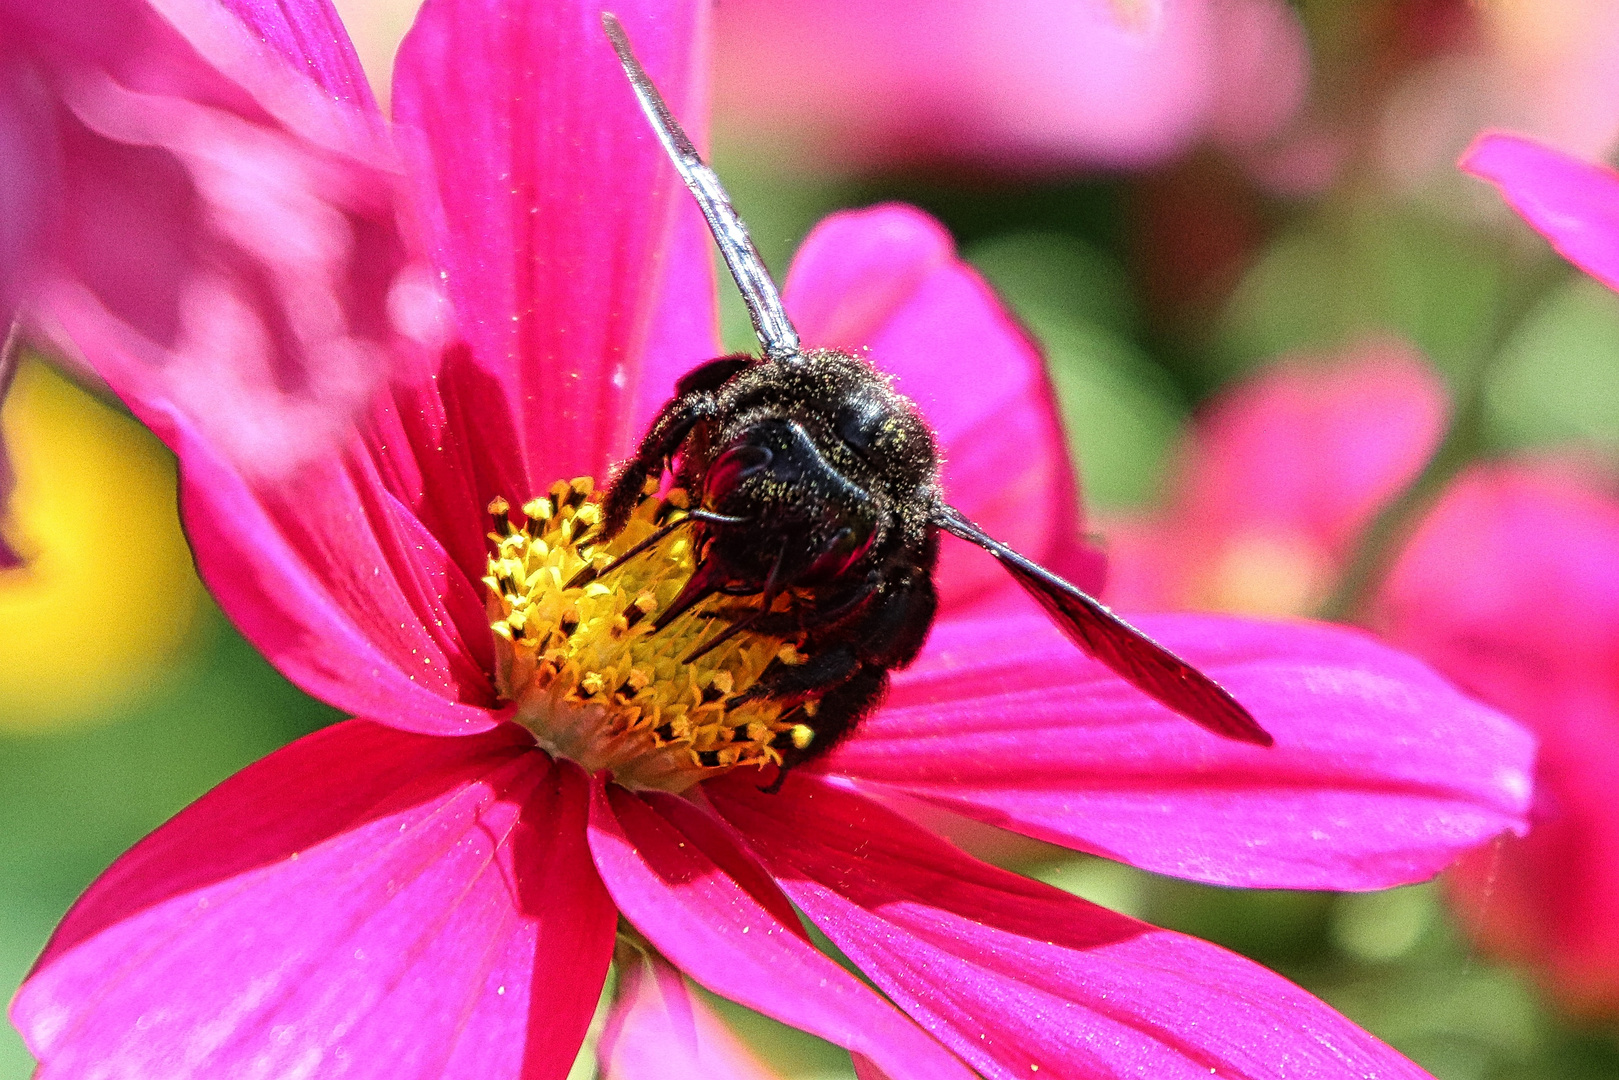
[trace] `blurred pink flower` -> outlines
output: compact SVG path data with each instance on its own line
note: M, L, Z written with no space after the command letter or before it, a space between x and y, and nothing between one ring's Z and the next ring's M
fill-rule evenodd
M1277 739L1269 751L1203 734L1080 655L977 550L953 545L940 570L942 614L926 652L852 739L766 796L753 772L707 780L682 795L630 789L541 749L496 694L495 647L483 594L490 501L545 491L559 476L604 475L687 369L718 352L711 255L700 217L678 189L601 35L595 4L428 0L398 60L393 101L415 220L456 311L456 329L425 371L403 363L339 450L315 456L290 476L251 470L221 450L204 400L152 367L111 361L102 374L180 456L185 520L203 578L244 634L304 689L357 716L286 747L228 780L118 860L67 915L11 1009L46 1079L100 1074L181 1078L252 1075L563 1077L600 994L620 916L699 985L850 1049L864 1075L906 1078L1099 1074L1418 1077L1421 1071L1287 981L1221 948L1148 926L971 859L871 797L904 794L1004 828L1189 878L1228 885L1368 889L1421 879L1500 831L1521 829L1532 746L1519 727L1461 697L1420 664L1352 631L1216 617L1149 616L1144 627L1230 687ZM997 534L1095 588L1061 432L1039 356L931 219L900 206L832 217L804 243L785 294L805 341L862 346L929 415L947 452L945 483L955 504ZM679 115L702 117L704 30L699 0L626 0L618 10ZM309 73L358 86L358 67L320 0L211 8L216 29L243 16ZM800 910L874 982L880 995L810 944Z
M1151 610L1196 609L1301 616L1316 613L1329 594L1364 530L1385 503L1416 478L1443 436L1448 404L1441 383L1407 344L1372 340L1331 358L1293 357L1213 401L1183 449L1166 509L1148 517L1110 523L1109 599L1118 606Z
M86 363L104 378L155 384L190 413L218 451L247 471L287 474L304 460L330 452L396 364L418 362L393 316L413 281L432 281L425 263L409 266L395 210L398 167L365 82L346 62L341 25L330 13L307 23L308 40L294 40L277 16L246 0L106 0L72 5L0 0L0 171L9 200L0 238L5 277L0 283L0 316L17 310L30 338L55 344L69 363Z
M1532 831L1467 855L1451 879L1453 897L1480 943L1497 954L1534 962L1569 1005L1591 1011L1619 1008L1619 816L1611 796L1619 781L1619 509L1619 499L1548 465L1503 464L1474 467L1452 484L1400 550L1370 607L1369 621L1387 640L1425 659L1467 692L1527 724L1540 737ZM1327 365L1285 364L1220 399L1192 438L1176 501L1166 515L1122 528L1115 536L1116 599L1149 605L1310 612L1325 598L1374 513L1414 479L1442 434L1446 399L1436 380L1415 358L1378 347ZM1530 210L1573 228L1553 206L1555 192Z
M1488 4L1443 5L1441 18L1452 24L1443 46L1406 74L1389 96L1382 120L1382 162L1387 173L1399 182L1414 184L1453 177L1451 163L1480 129L1509 127L1583 157L1602 160L1619 147L1619 4L1612 0L1494 0ZM1407 5L1413 17L1433 19L1437 13L1418 5Z
M104 0L90 4L0 0L0 185L6 209L0 217L0 334L20 320L20 340L55 343L60 357L92 380L83 353L101 370L128 365L168 381L174 398L186 398L220 450L250 471L284 471L326 449L389 374L388 364L408 357L387 317L389 295L405 270L391 196L394 167L367 90L327 54L342 37L336 20L317 27L307 50L300 50L246 4L220 5L212 0ZM0 445L0 516L4 515L12 478ZM0 566L17 560L0 542ZM0 400L8 381L0 358Z
M618 964L616 999L599 1042L597 1055L602 1080L777 1080L777 1074L763 1066L694 993L679 972L660 958L643 956Z
M1554 470L1497 464L1470 470L1451 487L1408 544L1379 599L1377 621L1388 639L1421 654L1466 690L1526 723L1541 740L1532 833L1472 853L1451 878L1461 907L1481 942L1497 953L1536 964L1565 1002L1577 1010L1612 1013L1619 1008L1619 746L1619 499Z
M1385 600L1394 639L1426 638L1436 659L1463 685L1530 724L1543 741L1534 833L1468 862L1456 877L1482 939L1506 953L1543 964L1557 990L1574 1008L1611 1013L1619 1009L1619 820L1611 794L1619 784L1619 759L1612 750L1619 735L1619 626L1614 567L1619 564L1619 504L1610 493L1555 471L1502 468L1477 470L1454 487L1414 539ZM1619 289L1619 174L1518 135L1486 132L1464 154L1461 168L1496 185L1507 202L1563 256L1611 288ZM1464 551L1478 572L1465 586L1456 579L1451 553Z
M1015 168L1142 166L1172 156L1205 139L1247 149L1273 136L1301 106L1309 73L1303 28L1282 0L1001 0L900 0L879 4L824 0L784 4L763 0L737 0L719 9L716 95L720 121L735 140L756 139L779 159L784 150L819 165L880 166L922 158Z

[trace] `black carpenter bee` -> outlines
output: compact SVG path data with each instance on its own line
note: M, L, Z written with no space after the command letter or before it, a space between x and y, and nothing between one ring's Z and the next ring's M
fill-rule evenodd
M696 500L689 518L700 557L692 577L654 625L661 627L715 594L753 599L702 652L742 629L797 638L802 663L773 663L738 700L780 700L814 732L808 746L782 745L784 769L829 751L882 699L891 671L914 661L930 629L938 601L932 578L943 531L979 546L995 557L1083 650L1167 707L1220 735L1266 746L1273 740L1228 692L1077 588L990 537L943 500L935 436L914 406L865 360L839 349L804 349L764 264L715 173L704 162L636 58L617 18L604 12L602 22L645 113L703 213L748 308L763 353L711 359L688 372L604 497L604 537L622 529L648 482L673 466L676 481ZM788 591L795 600L785 611L775 601Z

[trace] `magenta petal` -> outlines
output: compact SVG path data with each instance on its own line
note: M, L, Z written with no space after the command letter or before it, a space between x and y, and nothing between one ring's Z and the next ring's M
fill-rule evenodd
M607 465L631 446L635 387L649 343L670 347L652 320L671 290L694 323L712 337L712 267L704 260L671 257L678 200L689 201L642 114L601 28L601 5L500 0L428 0L399 53L393 101L401 144L410 158L432 248L476 362L522 410L521 433L530 476L538 486L571 475L603 476ZM706 129L706 8L695 1L628 0L613 7L673 109L699 139Z
M746 835L795 903L887 995L986 1078L1148 1076L1165 1078L1426 1077L1421 1070L1302 990L1252 962L1209 944L1134 921L1043 885L977 862L867 799L809 776L800 776L772 798L731 780L709 787L715 806Z
M397 173L379 114L330 5L323 0L275 4L172 0L155 13L145 4L34 6L22 16L41 71L57 98L58 213L48 236L49 272L35 296L40 324L66 338L66 354L84 359L137 408L162 404L182 411L232 463L253 474L282 476L342 444L375 392L420 361L395 325L396 285L426 275L410 262L396 219Z
M204 581L244 634L285 674L305 690L346 711L403 728L445 734L465 734L491 725L492 690L477 653L456 631L458 622L469 637L487 634L486 623L466 611L479 600L452 586L458 572L372 474L331 461L305 467L295 490L256 490L179 417L151 412L139 414L180 453L182 516Z
M677 799L635 796L614 785L598 785L593 792L589 841L602 879L621 912L673 963L709 990L873 1059L895 1080L972 1076L961 1063L859 981L808 944L795 920L790 926L707 853L730 841L712 829L701 844L662 809ZM722 856L727 862L748 864L752 859L733 848Z
M386 156L384 124L351 43L331 0L105 0L92 5L42 5L26 0L4 0L0 7L16 35L67 69L106 68L122 84L136 90L173 93L271 121L322 147L367 157Z
M617 999L599 1042L598 1055L602 1080L775 1080L775 1074L763 1066L690 989L681 974L658 957L643 957L637 962L619 965Z
M186 1077L326 1075L430 1080L455 1075L501 1078L565 1076L592 1015L611 954L615 916L591 865L585 842L586 787L577 769L553 763L511 728L469 739L435 739L353 720L310 736L231 778L120 859L69 913L12 1006L12 1018L41 1062L41 1080L92 1075Z
M668 251L662 294L636 388L633 434L637 437L649 429L660 409L674 396L677 381L701 362L721 355L717 318L717 299L713 241L708 226L693 200L679 200L675 228ZM723 287L735 288L733 281L727 276Z
M330 99L354 105L356 113L378 115L370 87L340 16L329 0L216 0L217 4L236 17L252 36L272 48L286 60L290 69L313 81ZM167 7L169 18L201 30L210 4L205 0L167 0L154 6Z
M940 437L946 498L993 535L1093 591L1101 586L1101 557L1083 546L1077 483L1042 356L978 274L958 258L948 233L936 221L914 208L892 205L833 215L817 226L798 251L786 284L785 301L807 345L868 349L871 360L917 403ZM949 542L942 553L940 580L945 607L964 604L1005 583L1004 573L990 560Z
M1274 748L1261 748L1219 738L1170 713L1089 659L1043 619L955 620L939 624L920 663L897 677L888 703L825 761L827 771L934 801L986 822L1174 876L1227 885L1282 888L1374 889L1424 879L1502 831L1523 831L1534 749L1532 738L1512 721L1464 697L1425 666L1357 631L1304 623L1275 623L1215 616L1151 616L1134 620L1143 630L1225 685L1276 739Z
M1583 161L1529 139L1495 131L1481 136L1464 154L1459 164L1464 170L1495 185L1509 204L1563 256L1608 286L1619 290L1619 174L1607 167Z
M1467 914L1485 942L1497 952L1543 964L1567 1003L1596 1012L1619 1004L1619 752L1619 500L1570 478L1520 466L1474 468L1455 483L1416 531L1380 597L1381 621L1391 639L1427 658L1459 684L1526 723L1542 739L1532 830L1528 836L1479 853L1453 878Z

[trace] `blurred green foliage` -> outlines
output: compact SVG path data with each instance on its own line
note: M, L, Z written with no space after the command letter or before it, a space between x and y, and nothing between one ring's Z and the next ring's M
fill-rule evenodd
M1454 384L1485 357L1493 341L1496 314L1503 302L1504 274L1492 239L1413 206L1391 205L1363 196L1347 206L1330 203L1280 231L1261 252L1233 294L1222 325L1220 347L1212 360L1229 375L1241 374L1291 351L1320 352L1340 348L1370 334L1397 334L1415 344Z
M129 711L84 718L76 725L20 734L0 726L0 821L6 822L0 852L0 984L8 994L19 983L68 905L119 854L219 781L272 750L335 719L338 714L292 687L211 608L185 664L158 696L147 698ZM13 1027L0 1027L0 1077L23 1077L32 1064Z
M1619 461L1619 296L1591 279L1576 275L1544 297L1529 313L1506 342L1486 387L1485 411L1486 433L1491 448L1504 451L1549 449L1579 444Z

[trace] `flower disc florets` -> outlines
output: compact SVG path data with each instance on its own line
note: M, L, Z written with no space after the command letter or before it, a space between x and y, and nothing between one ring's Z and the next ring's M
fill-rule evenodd
M692 527L677 527L690 503L680 488L659 499L649 490L624 529L610 540L598 541L601 512L591 478L554 483L548 495L526 502L519 517L502 498L490 504L494 550L488 564L489 613L495 638L497 691L514 705L513 718L533 732L541 747L593 770L608 769L626 786L677 791L741 765L780 764L780 749L803 739L809 729L782 719L782 705L764 700L738 700L775 658L791 664L801 659L791 640L753 633L738 633L706 652L702 647L727 628L736 598L715 597L657 629L657 616L678 594L697 564Z

